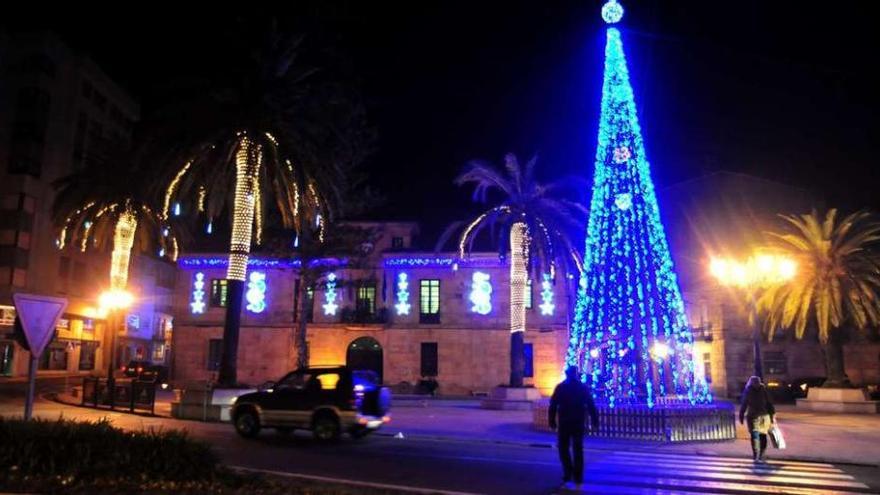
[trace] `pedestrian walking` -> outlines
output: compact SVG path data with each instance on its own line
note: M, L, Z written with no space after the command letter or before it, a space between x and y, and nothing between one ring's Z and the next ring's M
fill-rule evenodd
M775 409L770 399L768 391L759 376L751 376L742 394L739 418L741 425L747 419L747 425L751 438L751 445L753 453L753 459L757 462L764 462L768 439L767 435L775 420Z
M588 414L591 421L591 426L595 432L599 424L598 412L592 397L589 387L580 380L578 367L571 366L565 370L566 379L557 385L552 395L549 410L549 425L551 429L558 430L558 451L563 470L563 481L567 483L573 481L578 484L583 483L583 439L585 432L585 424Z

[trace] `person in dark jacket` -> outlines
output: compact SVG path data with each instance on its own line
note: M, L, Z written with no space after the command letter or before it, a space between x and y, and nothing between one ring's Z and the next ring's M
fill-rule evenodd
M770 400L769 393L758 376L751 376L742 394L739 418L741 424L747 419L747 426L751 436L751 444L753 452L753 459L758 462L763 462L767 445L767 435L774 421L775 409Z
M572 366L566 369L566 379L557 385L552 395L549 410L549 425L552 430L558 430L558 450L563 469L563 482L573 481L579 484L583 483L583 439L585 431L586 414L590 416L592 429L597 431L599 422L598 413L588 386L580 381L578 367Z

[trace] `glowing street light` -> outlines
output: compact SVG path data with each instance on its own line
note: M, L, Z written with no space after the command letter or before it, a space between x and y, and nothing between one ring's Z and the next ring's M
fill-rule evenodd
M761 361L760 342L761 336L757 322L756 291L787 283L797 275L797 263L786 255L759 252L744 260L716 257L712 258L709 265L709 272L721 285L738 289L744 291L748 306L748 322L753 328L754 364L754 374L763 378L763 367Z
M656 361L661 362L667 359L671 351L668 345L663 342L657 341L651 347L649 351L652 358Z
M107 384L111 405L115 405L115 381L114 377L115 363L116 338L117 330L115 324L120 311L131 306L134 301L134 296L129 292L123 289L112 289L102 293L99 297L99 303L102 313L107 315L107 330L111 334Z

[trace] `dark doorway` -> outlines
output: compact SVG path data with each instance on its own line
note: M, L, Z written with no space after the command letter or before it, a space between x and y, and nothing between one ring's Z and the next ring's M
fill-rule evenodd
M383 371L383 353L382 348L378 341L371 337L360 337L352 342L348 347L346 357L346 362L347 366L354 370L366 370L373 371L378 376L380 384L382 383Z

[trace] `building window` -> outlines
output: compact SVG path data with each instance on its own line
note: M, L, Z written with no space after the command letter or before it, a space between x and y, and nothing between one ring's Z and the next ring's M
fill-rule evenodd
M374 315L376 308L375 302L376 302L376 286L360 286L357 290L356 312L360 315Z
M529 278L526 285L525 292L524 296L525 296L524 304L526 309L530 310L533 306L532 286L532 282L531 278Z
M784 352L778 351L771 351L769 352L764 352L763 356L765 369L767 374L776 375L783 375L787 373L787 364Z
M439 365L438 364L438 344L435 342L421 342L420 367L420 373L422 377L436 377L438 374Z
M228 281L225 279L211 279L211 292L210 303L211 307L226 307L228 300Z
M39 365L39 369L44 370L66 370L68 358L67 347L65 343L55 341L50 343L41 356Z
M80 349L79 370L83 371L94 370L95 368L95 358L98 345L98 341L82 341L81 344Z
M523 375L525 377L534 377L533 343L524 343L523 346L524 370Z
M703 353L703 362L705 382L708 384L712 383L711 353Z
M32 53L23 58L15 65L15 71L21 74L42 74L50 78L54 78L56 74L56 65L51 57L44 53Z
M392 237L392 249L403 249L404 247L404 241L403 237L395 236L396 237Z
M208 354L206 366L208 371L218 371L220 368L220 364L222 352L222 346L223 342L222 339L209 339Z
M420 281L420 323L431 323L435 324L440 322L440 280L436 279L424 279Z

